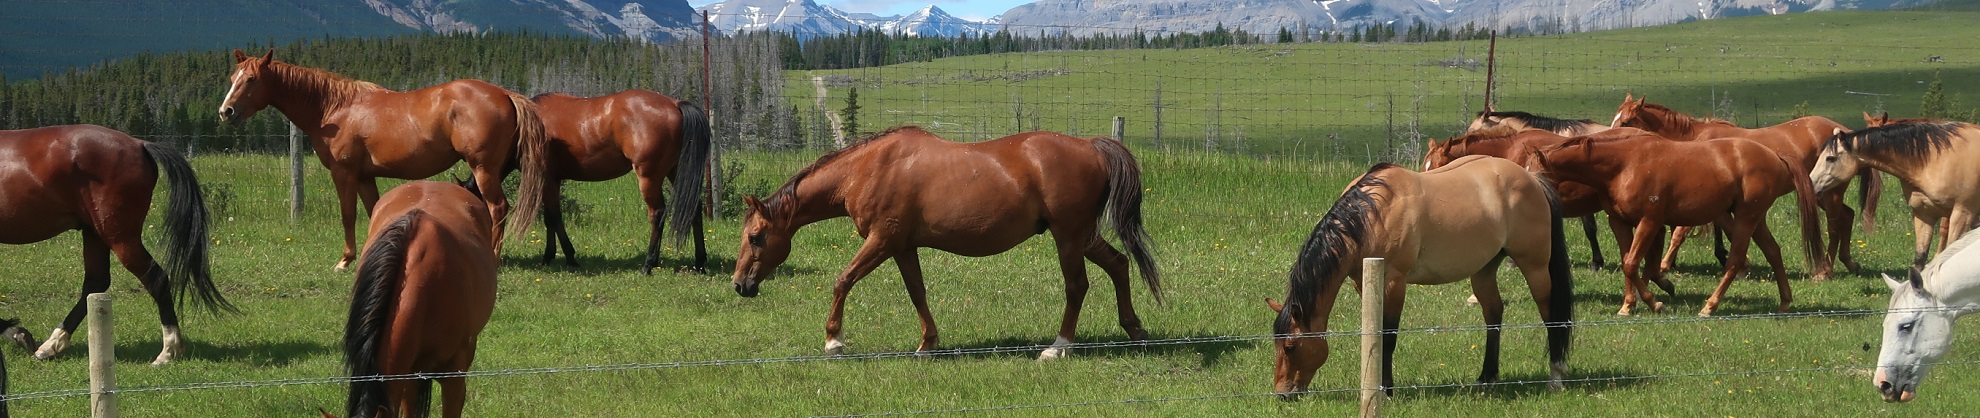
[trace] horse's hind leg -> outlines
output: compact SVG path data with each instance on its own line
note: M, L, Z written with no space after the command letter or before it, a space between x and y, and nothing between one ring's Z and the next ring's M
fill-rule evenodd
M161 323L162 343L161 351L151 364L155 366L168 363L183 352L183 344L170 285L164 269L156 263L154 259L136 237L122 237L111 242L110 248L117 256L125 268L138 278L153 300L158 310Z
M1675 267L1675 263L1679 250L1694 228L1689 226L1678 226L1676 227L1671 227L1671 235L1668 247L1664 249L1658 268L1659 273L1667 273Z
M1058 337L1049 348L1040 353L1038 360L1045 360L1063 357L1068 353L1068 347L1073 343L1080 311L1090 284L1086 276L1083 244L1057 238L1063 236L1055 230L1054 235L1058 251L1059 261L1064 279L1064 287L1066 294L1066 304ZM1092 237L1091 233L1078 235L1084 237Z
M659 175L641 172L650 168L641 166L635 172L640 192L646 206L649 226L648 245L645 250L642 265L642 273L651 275L651 270L659 264L659 250L664 228L666 202ZM691 227L686 225L675 225L676 228Z
M465 377L451 377L436 380L441 389L442 407L442 417L447 418L462 418L466 399Z
M57 328L52 331L49 336L34 354L35 358L45 360L53 357L67 348L71 335L86 316L86 298L88 294L105 292L109 287L108 262L110 250L108 244L100 237L88 229L81 230L83 249L84 279L81 293L71 311Z
M902 276L904 285L917 314L922 330L922 339L916 350L921 351L927 351L936 349L939 343L938 330L926 303L926 291L916 249L910 248L903 251L895 256L895 262Z
M1757 231L1766 228L1764 223L1765 207L1755 213L1751 214L1742 213L1735 216L1735 221L1729 229L1730 249L1731 254L1720 282L1699 312L1699 316L1710 316L1722 300L1731 283L1748 268L1748 252L1751 242ZM1811 243L1808 245L1821 245L1818 243ZM1775 261L1777 270L1779 263ZM1784 297L1783 308L1786 302Z
M1835 257L1833 261L1827 258L1817 261L1818 274L1813 277L1827 278L1833 270L1833 262L1838 260L1852 273L1860 273L1860 266L1853 258L1853 248L1850 244L1852 240L1855 212L1844 203L1843 189L1837 189L1831 192L1818 195L1820 208L1826 213L1828 232L1827 247Z
M1497 281L1496 270L1505 256L1501 255L1471 276L1472 293L1477 297L1486 329L1486 342L1483 362L1477 383L1493 383L1498 381L1501 333L1504 309L1502 297ZM1545 264L1541 265L1544 273Z
M1131 340L1144 340L1148 338L1148 334L1143 327L1133 305L1133 295L1129 273L1129 259L1103 240L1095 240L1085 253L1086 259L1099 266L1109 277L1113 284L1117 301L1119 324Z
M1589 243L1591 251L1591 270L1601 270L1605 264L1602 251L1597 238L1598 233L1596 224L1594 220L1594 215L1591 214L1580 217L1581 224L1584 231L1584 234Z
M542 196L543 202L542 210L546 231L544 252L542 258L542 265L549 265L556 257L558 245L561 244L565 258L567 267L574 268L579 267L574 249L567 232L565 219L563 218L561 188L563 181L546 181Z

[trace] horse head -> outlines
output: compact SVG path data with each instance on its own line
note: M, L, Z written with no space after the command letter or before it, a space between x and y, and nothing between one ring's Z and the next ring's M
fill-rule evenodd
M11 342L25 350L32 351L36 349L37 343L31 333L26 328L22 327L18 318L9 318L5 319L0 319L0 340Z
M1863 118L1866 124L1866 128L1872 128L1882 126L1887 124L1891 121L1888 112L1883 112L1879 115L1873 115L1867 112L1863 112Z
M1284 401L1296 400L1309 386L1319 368L1324 365L1328 355L1328 344L1326 339L1314 334L1325 330L1312 328L1305 306L1297 302L1283 305L1267 297L1264 302L1279 316L1274 325L1274 343L1277 360L1274 375L1274 390Z
M1641 128L1642 118L1642 111L1644 103L1644 98L1637 98L1626 92L1625 101L1619 106L1610 126L1613 128L1622 127L1637 127Z
M747 206L747 211L742 222L744 239L737 254L737 265L731 280L735 289L742 297L753 297L758 294L760 283L770 278L775 269L787 259L791 250L791 241L795 227L789 215L790 210L773 211L753 196L745 196L744 201ZM773 201L780 200L773 197Z
M1860 160L1848 149L1843 144L1845 131L1840 128L1835 128L1830 137L1819 150L1815 162L1809 173L1811 183L1817 191L1825 191L1831 188L1844 185L1859 171Z
M1892 297L1883 326L1883 335L1873 383L1886 402L1906 402L1914 399L1921 380L1944 355L1951 340L1952 325L1959 311L1950 308L1923 287L1924 280L1915 266L1903 282L1884 274L1885 283L1892 289Z
M218 110L220 121L224 124L230 124L245 120L268 105L267 96L269 68L273 60L273 48L259 58L246 56L238 48L232 52L236 62L234 71L230 77L230 86Z

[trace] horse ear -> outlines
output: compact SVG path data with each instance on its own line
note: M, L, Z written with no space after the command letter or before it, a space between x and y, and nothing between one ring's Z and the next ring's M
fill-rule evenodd
M746 195L743 200L750 212L757 213L766 213L762 204L755 196Z
M246 60L248 58L244 54L240 49L233 49L233 56L237 63L241 62ZM1866 119L1868 116L1866 112Z
M272 61L274 52L273 48L269 48L266 52L262 58L262 60L267 61Z
M1923 292L1923 282L1921 271L1915 266L1913 266L1908 269L1908 282L1914 289Z
M1283 312L1284 306L1270 297L1264 298L1264 300L1268 307L1275 312Z
M1907 284L1894 278L1887 274L1880 274L1887 286L1894 293Z

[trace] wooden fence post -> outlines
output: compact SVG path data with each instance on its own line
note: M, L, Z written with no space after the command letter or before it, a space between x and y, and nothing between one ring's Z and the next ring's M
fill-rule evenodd
M1361 355L1360 417L1380 417L1381 403L1386 396L1381 373L1384 357L1382 334L1383 303L1385 298L1386 278L1386 263L1384 258L1364 258L1362 269Z
M303 186L304 164L302 155L303 137L298 128L292 124L290 128L289 141L289 153L290 199L289 204L290 218L293 223L302 219L304 201Z
M1124 136L1125 120L1123 116L1116 116L1113 118L1112 129L1112 137L1125 143L1126 139Z
M95 418L114 418L118 416L114 391L116 387L114 370L115 350L112 326L111 309L111 297L106 293L94 293L87 296L88 321L89 325L88 347L90 370L91 414Z

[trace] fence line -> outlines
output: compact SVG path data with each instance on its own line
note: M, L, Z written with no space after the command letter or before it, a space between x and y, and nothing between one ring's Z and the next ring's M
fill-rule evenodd
M1053 346L1041 344L1036 345L943 349L924 352L886 352L861 354L800 356L768 358L723 359L526 368L470 371L450 373L423 373L353 377L345 376L191 383L182 385L121 388L103 392L111 394L351 383L361 381L381 381L463 377L487 377L586 372L600 372L799 363L830 361L976 356L1039 351ZM1883 313L1943 312L1960 311L1954 307L1934 307L1873 310L1840 310L1777 314L1752 314L1705 317L1685 316L1681 317L1575 322L1576 328L1651 325L1860 316ZM1073 343L1063 347L1072 350L1206 344L1317 337L1325 338L1356 337L1368 335L1358 330L1280 334L1259 334L1122 341ZM9 401L86 396L92 394L88 388L14 393L0 398ZM1394 334L1421 334L1482 331L1494 328L1484 325L1402 328L1395 330ZM1619 380L1694 376L1689 374L1573 379L1568 381ZM1543 323L1509 323L1496 327L1502 330L1538 329L1548 327ZM1776 371L1727 371L1716 374L1765 373ZM1963 364L1980 362L1973 360L1937 364ZM1397 389L1435 388L1443 386L1418 386ZM1839 366L1834 368L1864 368L1873 366ZM1357 391L1363 389L1356 387L1337 391ZM1205 400L1231 396L1210 396Z

